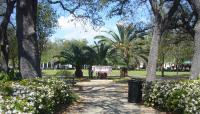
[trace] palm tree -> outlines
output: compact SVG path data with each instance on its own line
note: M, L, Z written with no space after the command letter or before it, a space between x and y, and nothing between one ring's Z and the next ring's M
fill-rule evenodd
M134 26L131 24L127 26L126 26L122 24L117 24L118 33L116 33L113 31L106 31L107 34L111 36L111 38L102 35L94 37L97 39L100 39L100 41L105 42L111 45L115 48L119 50L122 56L122 58L127 67L129 67L131 60L133 56L133 52L132 54L134 48L133 47L133 41L138 38L141 34L138 34L138 32L136 28L136 26Z
M81 78L79 77L83 77L82 66L86 63L87 59L87 57L85 55L84 50L80 47L76 45L73 44L70 49L65 49L62 51L61 52L59 56L57 57L59 57L61 62L63 63L67 63L72 65L75 66L76 70L75 71L75 76Z
M95 41L95 46L93 47L88 47L90 46L85 47L85 57L86 55L88 59L89 58L87 62L89 62L88 64L104 65L107 65L110 61L111 58L116 57L116 50L111 47L113 46L103 43L104 42L100 42L96 43Z
M140 65L141 62L145 64L147 64L148 60L148 56L150 47L150 40L146 38L144 39L138 39L133 42L132 42L131 57L130 61L131 63L136 65Z
M117 56L116 54L117 54L115 49L113 49L111 45L108 45L102 42L101 42L96 43L95 41L95 46L91 47L87 46L88 47L84 47L85 53L85 57L89 59L87 59L87 63L89 66L89 77L93 78L92 77L92 68L91 70L92 65L96 64L97 65L106 65L110 63L111 60L113 63L114 58L115 60Z

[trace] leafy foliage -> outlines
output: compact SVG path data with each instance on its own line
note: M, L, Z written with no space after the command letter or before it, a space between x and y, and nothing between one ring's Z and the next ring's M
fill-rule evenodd
M113 46L113 48L116 48L119 52L121 55L121 59L122 57L123 61L127 66L128 67L133 59L144 58L145 56L141 54L143 52L139 48L137 44L139 42L135 42L137 38L142 38L144 34L143 34L138 31L137 32L137 27L131 24L126 26L127 25L121 24L117 24L118 33L116 33L113 31L106 31L107 34L111 36L111 38L106 36L97 36L94 38L99 39L100 39L101 42L104 42L108 44Z
M57 106L61 104L69 104L77 99L77 97L70 89L69 85L66 85L63 81L53 78L51 79L42 79L24 80L17 82L12 82L0 83L0 113L30 113L39 114L46 113L51 114L55 112Z
M57 21L58 15L57 16L56 11L49 5L51 4L41 2L41 3L38 4L37 9L38 7L37 18L37 23L36 27L38 34L39 40L38 40L39 42L39 46L40 56L41 54L44 49L46 49L46 44L48 40L49 36L50 38L51 36L55 31L54 29L59 25L57 25Z
M145 105L154 107L163 111L179 113L183 113L192 114L196 113L200 111L200 99L199 101L200 95L200 91L199 93L200 86L200 82L199 80L195 80L191 81L192 80L188 81L159 81L145 84L143 91L143 98Z
M86 64L88 59L84 52L83 47L73 44L72 44L70 48L68 49L69 48L64 49L59 53L61 54L56 57L58 57L60 62L63 63L71 64L71 65L75 66L76 69L75 74L76 77L82 77L83 75L82 69L81 71L83 65Z
M82 66L85 62L87 59L84 54L84 52L81 47L74 45L72 45L70 49L65 49L62 51L61 52L59 57L61 57L62 61L60 62L71 64L75 66Z
M17 73L13 72L15 71L13 70L7 73L3 72L0 72L0 81L1 83L4 82L16 80L21 80L22 77Z
M46 50L43 51L42 56L42 62L46 62L53 61L55 62L59 60L55 57L55 56L59 55L61 51L63 51L65 49L70 49L72 45L74 45L78 46L83 47L87 45L87 41L85 40L67 40L59 39L54 42L50 41L51 40L47 41L46 46Z
M182 63L183 61L190 60L192 59L194 48L194 44L193 40L191 36L187 34L177 32L175 33L170 32L163 36L166 36L162 38L160 46L161 50L159 50L164 52L167 56L166 55L166 59L168 59L168 61L173 61L174 63L176 59L178 59L178 63Z
M91 47L87 46L88 47L84 47L85 53L85 55L88 59L88 63L86 64L95 65L93 64L98 65L105 65L109 64L113 60L117 58L117 54L115 53L117 53L115 49L113 49L111 45L106 44L102 42L101 42L96 43L95 41L95 46Z

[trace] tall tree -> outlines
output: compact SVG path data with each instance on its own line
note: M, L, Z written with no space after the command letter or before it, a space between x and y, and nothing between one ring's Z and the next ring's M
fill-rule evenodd
M86 63L87 59L83 50L82 47L72 44L72 46L70 48L64 49L59 53L61 54L56 57L60 58L60 62L70 64L74 66L75 66L76 70L75 71L75 76L81 78L79 77L83 77L83 75L82 68L85 63Z
M195 34L194 35L195 48L194 49L194 54L192 62L191 73L190 79L197 79L200 73L200 1L198 0L188 0L188 1L191 5L195 14L196 14L197 18L197 20L194 27Z
M151 46L148 60L147 73L147 77L146 81L151 81L155 80L156 76L156 69L158 54L159 42L161 38L161 37L164 32L169 26L174 13L176 11L179 4L180 0L174 0L171 7L168 7L169 11L167 13L163 13L166 11L162 11L165 9L166 2L162 0L149 0L152 10L154 17L154 21L153 36L151 44Z
M198 36L199 38L199 28L200 24L199 17L199 4L200 2L197 0L183 0L180 4L178 13L176 13L176 18L174 18L173 22L175 22L174 24L174 28L176 28L180 29L186 33L188 33L194 38L195 46L192 65L191 74L190 79L197 79L197 78L199 75L200 64L199 61L199 48L200 50L199 41L200 43Z
M122 58L127 67L129 67L132 54L132 49L133 47L132 42L137 38L139 38L139 34L136 28L136 26L134 26L131 24L127 26L123 24L117 24L118 33L114 32L115 31L110 31L106 32L107 34L111 36L111 38L110 38L106 36L96 36L95 38L99 39L103 42L109 43L109 44L114 46L114 48L118 49L122 55Z
M29 78L40 77L41 75L40 63L39 59L38 40L36 32L36 26L37 8L37 0L17 0L16 14L17 28L17 35L18 43L19 49L18 47L19 53L19 69L21 74L23 78Z
M107 65L115 62L116 64L116 60L118 56L117 53L117 52L115 48L112 48L112 45L109 45L102 42L95 42L95 46L91 47L92 46L87 46L83 48L85 52L84 51L85 56L87 59L87 60L86 64L89 65L89 73L88 71L89 77L93 78L92 77L92 73L93 73L92 69L92 65Z
M36 28L38 36L39 50L39 56L41 61L41 56L43 51L46 49L47 45L48 38L52 36L51 35L55 32L55 27L57 27L57 21L58 15L57 15L55 10L51 7L49 3L40 2L42 3L38 3L37 9L38 7L37 14L37 21Z
M95 46L91 47L88 46L83 48L85 51L85 55L88 59L87 64L92 65L107 65L109 61L109 59L116 57L115 58L117 57L116 50L111 47L113 46L103 43L104 42L100 42L96 43L95 41Z
M10 17L12 13L14 8L15 0L6 0L6 10L3 16L3 19L0 25L0 35L1 51L1 57L2 61L1 59L2 63L1 66L3 71L8 72L9 68L8 68L9 52L9 44L7 36L7 28L10 21Z
M10 27L9 26L7 33L8 31L8 36L7 36L9 40L9 44L11 44L9 47L9 51L12 53L9 53L9 63L11 60L13 70L15 70L17 64L18 58L18 46L16 34L16 30Z

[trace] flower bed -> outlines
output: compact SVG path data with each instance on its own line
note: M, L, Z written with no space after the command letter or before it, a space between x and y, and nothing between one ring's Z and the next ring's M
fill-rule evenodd
M159 81L151 83L145 85L143 89L143 98L145 105L150 106L151 106L160 110L168 112L182 113L193 114L197 113L196 114L200 112L200 81L196 80L196 81L187 80L189 81Z
M58 105L67 104L69 104L76 100L77 96L71 91L70 90L70 86L65 84L66 83L62 81L57 79L43 79L37 78L39 79L28 80L24 80L15 82L13 81L2 83L0 83L0 113L22 113L47 114L54 113Z

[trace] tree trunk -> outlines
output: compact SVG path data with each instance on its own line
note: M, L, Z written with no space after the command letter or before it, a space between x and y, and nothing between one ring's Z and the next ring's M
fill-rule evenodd
M12 61L13 69L14 71L16 67L15 66L15 58L13 56Z
M10 17L13 11L14 7L15 1L9 0L7 0L6 3L7 4L6 11L0 26L0 34L1 54L2 69L4 72L8 72L9 70L8 66L9 54L9 47L7 35L7 30L8 24L10 21Z
M197 18L198 20L196 24L194 29L195 33L194 39L195 45L193 58L192 63L191 70L191 74L190 79L197 79L199 75L200 71L199 73L200 69L200 60L199 62L200 58L200 1L198 0L188 0L188 1L192 6L193 9L196 14L197 14L198 18Z
M161 26L160 24L155 22L153 33L153 37L151 42L151 46L148 60L147 72L147 76L146 81L149 82L154 81L156 78L156 68L158 55L158 51L159 43L161 36Z
M190 79L197 79L199 75L200 71L200 17L199 20L196 24L195 27L195 35L194 39L195 43L194 53L192 62L191 73Z
M18 41L19 59L19 69L21 74L23 78L29 78L40 77L41 75L40 63L39 58L38 41L36 31L36 23L37 5L37 0L17 0L16 14L17 24L17 35Z
M179 66L178 59L176 59L176 68L177 78L179 75Z
M75 77L79 78L83 77L83 73L81 69L81 66L76 66Z
M162 65L161 72L161 76L164 77L164 67L165 55L163 53L162 58Z
M89 78L92 79L93 78L93 74L92 65L89 65L88 72Z
M1 57L2 61L1 59L2 63L1 61L2 65L1 63L2 67L1 65L2 71L3 71L8 73L9 71L8 63L9 57L9 51L8 47L9 49L8 42L8 41L4 39L3 44L1 46Z
M177 63L176 68L176 74L178 78L179 75L179 65Z

